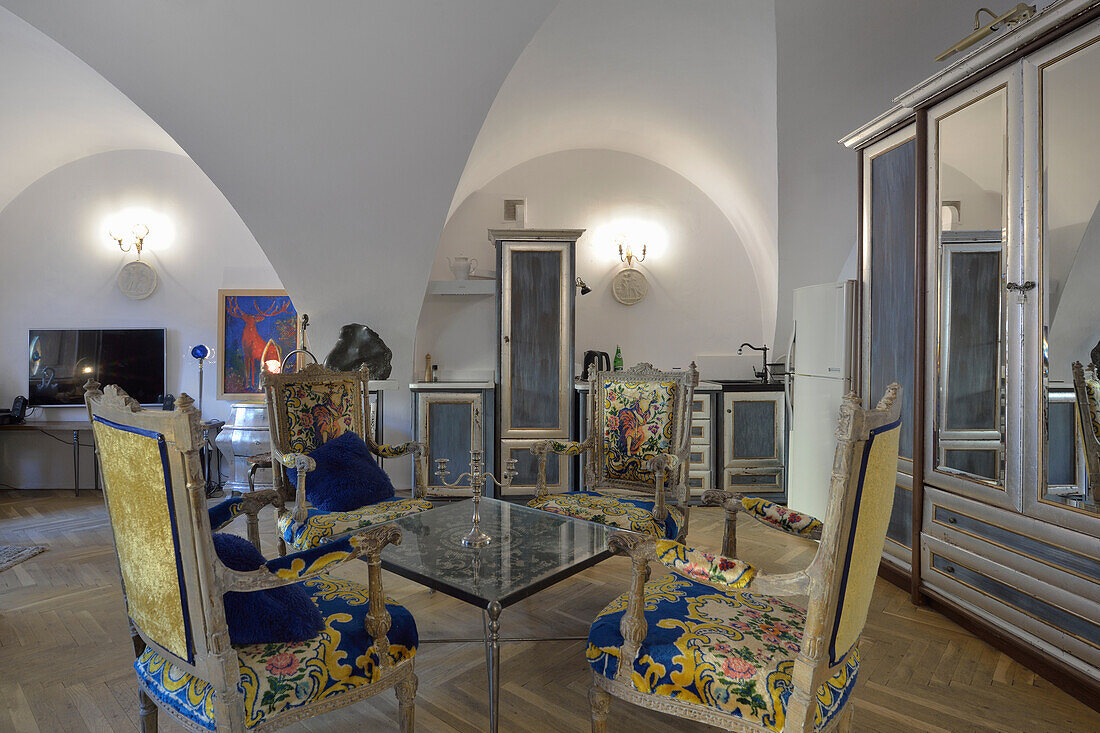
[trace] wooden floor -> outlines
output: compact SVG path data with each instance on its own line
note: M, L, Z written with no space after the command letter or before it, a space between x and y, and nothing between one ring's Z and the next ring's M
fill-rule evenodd
M0 544L42 544L50 550L0 574L0 731L136 731L137 706L132 657L109 530L100 496L92 493L0 491ZM1100 731L1099 715L935 612L910 605L904 592L879 580L861 648L864 659L854 696L856 731L1019 731L1028 733ZM508 643L502 648L502 731L582 731L588 728L586 695L590 679L581 640ZM423 643L416 659L420 685L416 700L419 731L482 731L487 729L486 683L481 643ZM503 636L584 636L592 619L607 602L625 590L629 567L626 559L614 558L507 609L502 616ZM413 610L423 642L443 638L480 638L483 623L474 607L386 573L386 592ZM769 572L792 570L808 562L815 546L807 540L783 537L743 519L739 531L741 555ZM385 694L292 728L297 731L395 730L396 700ZM609 726L614 731L714 730L654 713L615 700ZM719 509L698 509L691 514L693 545L717 550L720 537ZM265 553L274 557L271 514L263 517ZM343 575L365 581L365 565L357 564ZM177 731L181 728L161 714L161 731Z

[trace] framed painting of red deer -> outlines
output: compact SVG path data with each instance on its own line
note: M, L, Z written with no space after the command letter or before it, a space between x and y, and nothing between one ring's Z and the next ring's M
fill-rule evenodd
M218 399L245 400L262 399L261 376L264 365L270 362L281 362L282 358L298 347L299 331L298 315L287 293L281 290L219 290L218 343L220 350L218 362Z

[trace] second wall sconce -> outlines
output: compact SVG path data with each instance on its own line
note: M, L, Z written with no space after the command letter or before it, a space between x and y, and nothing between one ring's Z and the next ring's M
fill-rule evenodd
M642 243L642 253L640 257L635 255L625 235L618 235L615 240L618 247L620 260L627 266L615 275L612 282L612 294L619 303L629 306L639 303L647 296L649 288L648 282L644 274L632 266L636 262L644 262L646 255L646 244Z

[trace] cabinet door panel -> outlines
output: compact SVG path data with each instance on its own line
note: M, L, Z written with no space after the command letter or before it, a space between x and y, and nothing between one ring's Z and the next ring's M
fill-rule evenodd
M464 478L460 483L461 488L452 489L443 485L435 474L437 458L449 459L447 480L453 482L463 473L469 470L470 450L484 450L482 421L483 401L481 394L447 393L417 394L417 405L419 421L418 436L427 443L427 481L430 493L438 495L470 495L469 480Z
M572 242L516 242L502 241L501 246L501 390L500 423L502 437L528 438L539 437L565 438L569 437L572 399L572 327L573 321Z

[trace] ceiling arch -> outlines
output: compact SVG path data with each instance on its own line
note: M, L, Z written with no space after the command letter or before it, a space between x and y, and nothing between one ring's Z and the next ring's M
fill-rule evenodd
M634 154L670 168L692 182L719 206L747 250L761 298L761 329L767 339L774 332L778 278L777 235L776 46L774 3L769 0L695 2L687 5L656 0L563 0L550 14L508 74L479 133L451 203L451 215L470 194L521 163L550 153L575 149L604 149Z
M139 149L184 154L173 139L121 92L72 53L7 10L0 9L0 130L0 211L33 182L51 171L76 160L112 150Z
M321 349L332 343L342 323L361 321L376 324L393 350L397 373L407 373L421 298L451 198L477 132L507 72L554 5L554 0L465 0L460 4L418 0L299 2L295 0L238 0L233 3L136 3L126 0L82 1L0 0L5 6L76 54L125 94L170 134L221 190L255 236L299 308L311 315L311 341Z

